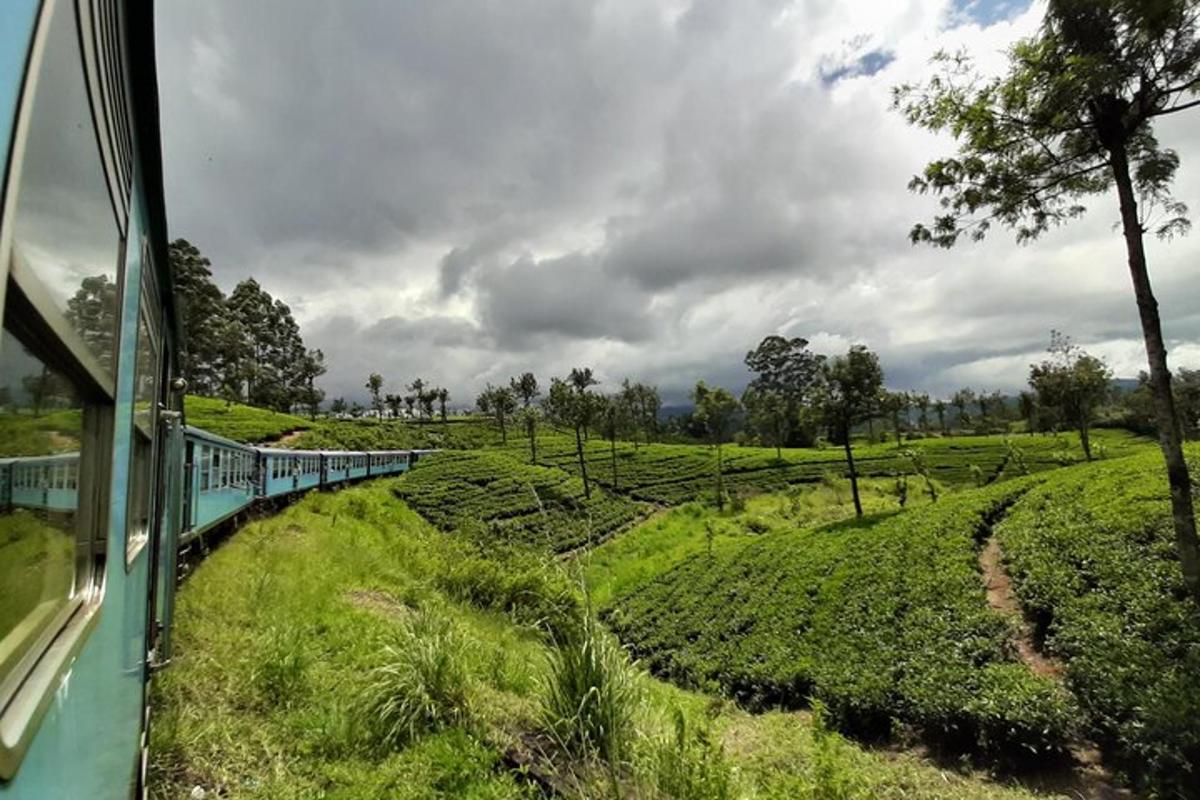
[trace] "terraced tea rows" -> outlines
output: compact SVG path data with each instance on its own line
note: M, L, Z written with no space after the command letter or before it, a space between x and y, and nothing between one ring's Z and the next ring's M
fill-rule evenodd
M718 689L752 705L804 706L811 695L822 700L843 729L873 735L888 731L894 718L919 726L929 734L996 753L1045 752L1065 747L1078 713L1071 697L1054 679L1034 674L1014 657L1008 621L988 608L977 566L977 535L992 517L1029 487L1029 479L958 494L933 505L880 520L771 535L740 549L696 555L618 600L607 615L610 624L652 671L688 685Z
M1082 450L1074 433L1057 436L932 438L905 442L903 450L889 444L856 445L855 460L861 476L880 477L914 473L914 463L902 454L907 449L917 453L935 481L950 486L973 486L980 480L989 481L1040 472L1083 460ZM639 500L665 505L677 505L712 492L716 451L703 446L662 444L636 446L622 441L617 447L617 490ZM723 449L727 491L777 491L792 484L818 481L828 474L845 476L844 452L838 447L784 450L780 460L773 449L729 446ZM573 440L559 434L539 437L539 463L580 473ZM592 438L584 447L589 477L611 489L613 484L610 445ZM1147 440L1122 431L1098 431L1094 447L1110 458L1128 454L1148 445ZM528 457L521 444L510 441L509 449L516 458Z
M1200 618L1185 597L1173 543L1172 519L1161 455L1151 454L1057 473L1021 500L996 530L1024 607L1040 624L1047 650L1065 663L1066 678L1084 710L1092 736L1103 746L1109 763L1122 766L1136 782L1155 789L1163 797L1194 797L1200 786ZM1193 476L1200 474L1200 450L1191 450Z
M396 485L395 494L442 530L483 528L489 538L507 539L560 552L600 539L643 515L644 509L639 504L596 488L589 499L585 498L581 480L560 469L522 464L502 453L482 451L457 452L449 451L430 457Z

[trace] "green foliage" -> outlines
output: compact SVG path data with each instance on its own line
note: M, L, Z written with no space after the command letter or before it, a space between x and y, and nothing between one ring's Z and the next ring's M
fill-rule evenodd
M188 395L185 399L185 416L188 424L235 441L247 443L267 442L293 432L311 428L313 423L305 419L285 413L225 401L220 399Z
M650 796L664 800L732 800L740 796L735 783L733 769L710 729L689 727L686 715L676 709L673 735L664 737L655 743L650 759L651 765L652 790Z
M577 618L575 628L552 649L542 691L542 716L545 727L560 746L577 757L585 759L595 757L614 765L628 759L632 753L635 717L642 701L642 690L638 675L621 646L598 622L590 607L585 607Z
M1047 648L1065 662L1067 679L1085 713L1091 732L1109 756L1138 783L1164 796L1195 797L1200 783L1200 617L1186 600L1174 551L1171 512L1159 454L1149 454L1055 473L1021 500L997 529L1023 604L1037 622Z
M594 492L590 498L585 497L581 482L563 470L526 464L497 452L444 452L429 458L396 485L396 494L442 530L466 529L488 542L513 542L562 552L602 538L638 518L643 510L634 502L602 492Z
M993 515L1020 494L1028 484L1012 483L946 498L937 504L884 519L767 536L737 549L719 549L714 559L693 556L618 600L608 620L654 673L695 686L714 686L750 705L804 705L811 695L825 702L831 720L842 729L872 736L889 732L893 717L920 726L930 735L998 754L1061 750L1073 730L1074 709L1070 697L1051 680L1034 675L1013 659L1007 623L987 607L976 561L976 534Z
M395 748L406 744L425 734L467 722L471 715L471 690L461 634L451 620L427 608L422 608L401 619L396 629L396 641L384 648L385 662L373 670L371 683L366 692L364 721L378 743L385 747Z
M82 412L76 409L47 412L37 415L21 412L0 413L0 457L44 455L67 452L77 452L79 448L79 437L82 430Z

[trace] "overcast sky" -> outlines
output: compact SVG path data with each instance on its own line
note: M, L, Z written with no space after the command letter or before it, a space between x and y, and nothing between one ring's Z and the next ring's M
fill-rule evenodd
M862 341L880 353L889 386L944 394L958 386L1015 391L1057 327L1105 358L1119 375L1135 376L1145 361L1113 197L1099 198L1083 220L1023 247L999 230L987 242L946 251L911 247L906 237L913 222L930 217L931 200L908 194L905 184L929 159L952 152L952 142L909 127L889 107L889 87L924 75L935 49L965 47L996 69L1009 42L1036 30L1043 6L1023 0L609 0L581 1L162 0L157 6L167 200L171 236L188 238L210 257L222 289L250 275L292 306L307 343L328 356L328 396L359 397L368 372L379 371L393 390L417 376L449 388L455 400L469 402L481 386L529 369L545 380L576 365L592 365L609 388L626 375L657 384L674 399L699 378L741 388L744 353L769 333L806 337L823 353ZM1171 244L1149 243L1149 259L1174 365L1200 366L1199 233ZM1164 120L1159 137L1182 155L1176 195L1200 212L1200 113Z

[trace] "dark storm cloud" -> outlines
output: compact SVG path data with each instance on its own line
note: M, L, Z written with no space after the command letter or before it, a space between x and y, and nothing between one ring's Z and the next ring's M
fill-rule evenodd
M251 274L296 309L307 343L325 349L331 368L324 382L331 395L362 396L366 373L380 371L395 384L419 376L449 386L460 403L483 384L531 368L544 377L589 363L611 384L627 374L659 384L676 400L699 378L740 387L746 379L741 357L764 335L778 331L818 338L829 351L862 340L880 351L892 385L941 391L967 380L1016 386L1053 326L1086 341L1136 342L1138 331L1110 205L1030 248L1015 248L1008 236L948 253L911 249L905 233L934 207L904 189L910 175L952 145L910 128L889 109L888 86L922 75L933 48L961 46L990 59L1038 22L1025 0L752 0L649 0L356 2L317 0L162 0L159 6L164 141L171 234L188 237L207 253L223 286ZM1194 242L1151 248L1169 338L1200 340L1200 294L1193 291ZM1180 197L1200 209L1200 128L1172 120L1161 138L1183 154Z

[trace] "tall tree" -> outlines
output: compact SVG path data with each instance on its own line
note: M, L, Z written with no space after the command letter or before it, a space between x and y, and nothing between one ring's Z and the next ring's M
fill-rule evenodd
M590 486L583 444L586 430L591 421L596 409L594 394L589 389L597 383L590 368L574 368L568 379L552 378L550 391L543 405L548 415L555 423L572 428L575 437L577 457L586 498L590 498Z
M521 422L530 444L531 458L531 464L536 464L536 442L538 415L531 405L534 399L541 394L536 376L531 372L524 372L518 377L510 378L510 388L522 402Z
M714 445L716 450L716 476L715 490L718 510L722 511L724 507L724 498L722 444L727 441L740 406L736 398L726 389L719 387L709 387L701 380L690 394L695 407L692 415L703 427L710 444Z
M315 420L319 407L325 396L325 392L317 388L315 384L316 379L327 372L327 368L324 362L324 353L319 349L305 351L306 352L297 369L297 374L303 383L304 389L297 399L299 403L308 409L311 419Z
M435 391L439 407L439 416L444 426L447 421L447 406L450 396L449 390L443 387L439 387Z
M1036 424L1036 415L1037 407L1034 393L1027 391L1022 391L1018 396L1018 406L1022 419L1026 421L1028 435L1034 435Z
M401 411L404 404L404 399L403 395L394 393L386 393L384 396L384 404L390 411L394 419L399 419L401 416Z
M863 345L852 345L845 356L837 356L823 362L823 376L819 404L826 423L843 441L856 515L861 517L863 513L858 486L858 478L852 450L851 435L853 427L876 413L876 404L883 381L883 373L877 356Z
M1176 405L1183 434L1187 439L1195 439L1200 438L1200 370L1181 368L1176 373L1174 388L1177 400Z
M502 437L502 443L507 444L507 421L517 407L516 397L510 388L504 386L496 387L489 383L477 399L476 405L481 412L492 415L500 429Z
M414 398L420 415L422 419L432 416L432 398L427 398L426 386L426 382L422 379L418 377L411 382L407 388Z
M762 437L766 443L775 446L777 460L782 461L781 447L786 443L792 426L794 410L784 393L776 389L757 386L752 382L743 393L741 401L746 413L748 427Z
M599 413L599 425L602 436L609 441L612 482L612 490L619 491L618 463L616 442L628 428L631 418L628 405L620 393L600 398L598 405Z
M926 393L918 393L913 396L913 401L919 412L918 422L922 432L927 434L929 429L929 419L928 414L931 402L929 395Z
M1057 407L1065 420L1074 424L1080 436L1081 445L1087 460L1092 460L1089 432L1097 409L1109 395L1113 373L1101 360L1087 353L1059 332L1053 331L1049 350L1050 358L1030 367L1029 384L1036 391L1039 404Z
M788 444L799 418L799 409L811 392L819 376L819 358L808 349L808 340L798 337L790 339L777 335L771 335L764 338L754 350L747 353L744 364L757 376L748 384L758 395L757 399L760 412L768 408L778 408L778 403L772 401L772 397L783 400L783 407L778 414L771 414L770 424L776 440Z
M1175 537L1184 583L1195 600L1200 604L1200 553L1189 472L1184 455L1161 322L1148 271L1143 237L1151 229L1165 239L1188 230L1186 207L1173 198L1170 188L1180 161L1177 153L1160 145L1153 130L1156 119L1200 107L1200 35L1196 0L1050 0L1040 32L1012 48L1007 74L993 79L980 78L967 56L938 54L941 72L922 87L898 86L894 102L911 122L936 131L949 130L959 142L959 156L931 162L909 187L942 195L943 212L929 227L918 224L912 231L912 240L950 248L964 235L981 239L994 221L1016 230L1018 241L1027 241L1084 213L1083 199L1115 190L1129 269L1145 345L1160 443L1170 487Z
M879 397L879 409L889 417L892 424L896 447L902 447L902 439L901 416L908 411L909 399L907 393L882 390Z
M944 400L939 398L934 403L935 412L938 418L940 430L944 436L948 433L948 429L946 419L947 404Z
M975 399L974 391L968 388L964 388L955 392L951 399L951 403L958 409L958 420L960 428L965 428L969 421L969 416L966 411L967 407L973 403Z
M372 408L382 417L383 405L383 399L381 395L384 382L383 377L378 373L371 373L363 387L368 390L371 400Z
M117 327L117 286L106 274L84 278L75 294L68 299L65 316L102 366L111 367L114 359L114 345Z
M196 246L184 239L177 239L168 246L168 256L173 276L176 295L179 299L183 331L180 353L180 367L190 391L201 394L223 394L224 371L221 329L228 316L224 295L212 280L211 263Z

